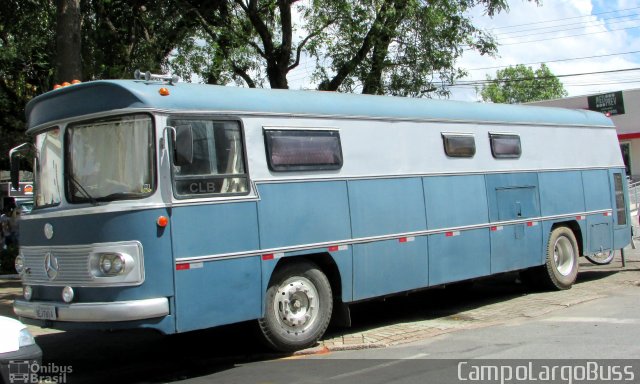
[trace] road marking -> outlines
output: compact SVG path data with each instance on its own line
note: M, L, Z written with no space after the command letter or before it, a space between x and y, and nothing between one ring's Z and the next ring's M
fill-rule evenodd
M367 373L399 364L406 360L418 359L423 358L429 355L428 353L422 353L388 362L370 367L350 372L338 375L328 378L328 380L333 380L346 378L359 375L363 373Z
M551 322L570 322L589 323L600 324L604 323L613 324L640 324L640 319L624 318L616 318L594 317L551 317L546 319L542 319L542 321Z

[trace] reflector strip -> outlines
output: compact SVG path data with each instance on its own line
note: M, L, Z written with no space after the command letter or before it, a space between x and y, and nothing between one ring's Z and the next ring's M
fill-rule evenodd
M612 212L606 212L602 215L609 217L607 216L612 216Z
M447 237L451 237L458 236L460 235L460 231L449 231L451 232L446 232L445 235Z
M263 254L262 256L262 260L264 261L269 260L276 259L280 258L284 256L284 253L271 253L267 254Z
M401 243L410 242L411 242L415 241L415 237L402 237L397 240Z
M489 228L491 229L489 230L494 231L499 231L503 230L503 226L493 226Z
M583 220L587 217L586 216L580 215L581 216L577 216L576 219L579 220Z
M331 246L327 248L329 252L334 252L347 250L348 248L348 246L346 245L341 245L339 246Z
M538 222L533 221L531 222L527 222L527 226L530 227L539 225L538 224Z
M190 268L190 264L188 263L184 263L186 264L177 264L176 266L176 270L189 270Z

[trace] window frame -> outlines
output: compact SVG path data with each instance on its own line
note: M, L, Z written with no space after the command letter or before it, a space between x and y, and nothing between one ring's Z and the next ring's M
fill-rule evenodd
M287 127L268 126L264 126L263 129L264 142L265 146L266 160L269 170L273 172L293 172L300 171L304 172L315 171L332 171L339 170L343 167L344 161L344 157L342 147L342 143L339 129L335 128L322 128L300 127L291 128ZM301 133L295 136L304 136L304 133L313 133L320 137L325 137L329 136L337 138L339 158L339 162L334 164L318 164L274 165L272 161L272 146L273 138L272 133Z
M77 199L74 201L71 195L70 187L71 181L68 176L71 175L71 156L69 144L70 136L70 128L76 125L87 124L94 122L103 121L109 119L127 116L141 115L145 115L149 117L151 121L151 137L152 147L149 154L149 160L152 168L151 173L151 177L152 187L150 192L134 197L106 199L92 196L98 202L124 201L129 200L138 200L147 198L151 196L157 191L159 178L158 177L157 152L156 119L154 115L147 112L136 111L124 113L113 114L82 120L70 121L65 125L64 134L64 184L64 190L65 198L68 204L81 204L90 203L91 199L87 198Z
M489 139L491 150L492 156L496 159L519 159L522 154L522 144L520 135L515 133L505 132L489 132ZM518 153L500 153L496 152L496 149L494 144L496 139L513 139L513 138L517 139L518 145Z
M625 226L628 224L626 210L626 199L627 199L624 186L625 178L623 175L623 172L613 172L614 201L615 205L614 209L616 216L616 226ZM621 196L621 206L617 203L619 203L618 197ZM620 219L622 217L624 219L622 223Z
M247 153L245 130L243 122L240 118L226 116L222 116L195 114L170 114L166 120L166 126L173 126L174 120L207 120L213 122L236 122L238 126L239 130L242 147L242 158L244 169L244 174L239 174L234 177L241 178L245 178L247 187L245 192L223 193L202 193L180 194L179 195L176 182L182 179L201 180L205 180L215 178L223 179L231 177L236 174L229 174L232 176L222 176L200 175L184 176L176 175L175 167L174 163L175 159L175 148L173 140L169 140L168 149L170 161L171 184L173 197L177 200L199 199L206 198L218 198L242 196L246 196L252 193L252 186L249 169Z
M475 137L473 133L446 132L441 132L441 135L443 143L443 148L445 153L447 157L456 158L472 158L476 155L477 147L475 141ZM448 144L450 138L471 138L473 143L473 150L471 154L456 154L448 150Z
M33 134L33 143L35 150L35 154L32 165L34 189L33 194L33 209L37 210L60 206L64 199L66 199L66 166L67 162L66 153L66 142L65 138L66 134L66 128L61 124L54 124ZM61 156L63 164L63 172L57 175L62 178L62 183L64 187L64 191L59 191L59 201L56 203L37 205L37 198L40 188L40 183L36 181L40 179L40 149L36 145L36 136L47 133L57 129L60 139L59 139L61 147Z

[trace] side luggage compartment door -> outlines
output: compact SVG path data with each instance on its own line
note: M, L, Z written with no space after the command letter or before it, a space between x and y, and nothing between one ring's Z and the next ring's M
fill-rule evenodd
M487 176L487 195L489 203L489 211L490 221L497 224L491 227L491 274L522 269L540 264L540 256L542 252L542 226L534 220L529 221L525 219L540 217L539 192L537 174L533 173L524 173L520 174L496 174Z

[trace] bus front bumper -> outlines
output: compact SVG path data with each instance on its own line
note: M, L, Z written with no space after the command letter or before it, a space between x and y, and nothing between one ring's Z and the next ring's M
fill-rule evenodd
M20 300L14 300L14 313L21 317L40 320L75 322L115 322L140 320L161 317L169 315L169 302L167 298L154 298L150 299L126 301L110 302L75 303L69 304L46 302L35 302Z

